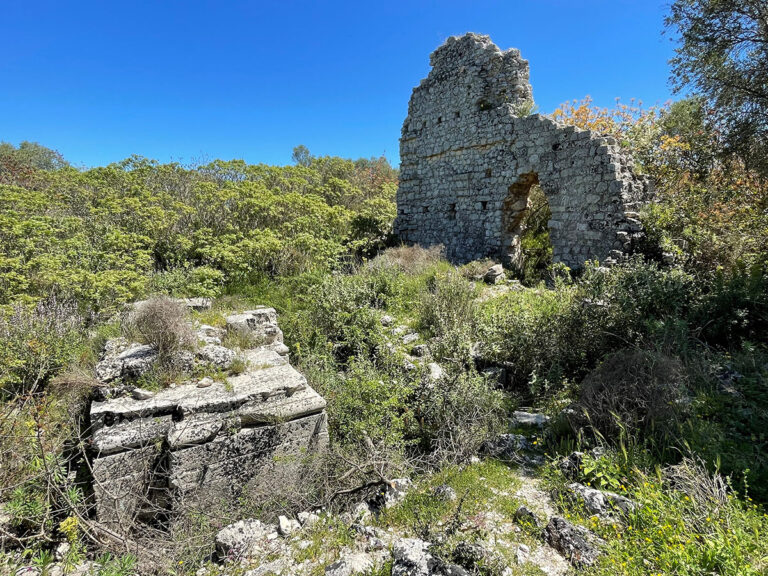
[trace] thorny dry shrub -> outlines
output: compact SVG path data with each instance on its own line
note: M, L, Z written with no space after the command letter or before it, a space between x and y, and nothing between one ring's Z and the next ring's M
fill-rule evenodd
M428 267L437 263L445 259L444 248L441 244L427 248L416 245L412 246L402 246L390 248L384 251L371 261L369 266L374 269L387 269L396 268L407 274L416 274L423 271Z
M590 426L606 438L616 438L625 429L643 431L647 437L663 438L676 428L686 405L686 374L682 363L677 359L662 353L638 348L629 348L609 355L601 365L587 375L581 386L579 403L587 415Z
M157 351L160 363L169 366L177 357L180 352L194 348L196 341L196 337L190 323L186 306L165 296L157 296L149 299L134 307L127 315L124 324L124 330L128 336L139 339L143 343L154 346Z
M469 280L480 280L488 272L489 268L498 263L492 259L487 258L479 260L476 260L463 265L459 269L459 271L463 277Z
M5 403L0 414L0 487L0 502L11 519L7 529L0 527L1 539L18 543L48 541L61 521L84 514L83 496L73 472L84 448L78 440L81 436L82 418L85 401L94 383L91 377L77 370L68 370L51 380L44 391Z
M73 302L62 302L52 296L31 307L18 304L4 310L0 309L0 390L0 398L10 399L39 391L58 370L71 363L83 344L84 320Z

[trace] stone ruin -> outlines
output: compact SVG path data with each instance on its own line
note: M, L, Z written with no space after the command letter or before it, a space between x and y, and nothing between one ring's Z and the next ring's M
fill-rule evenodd
M130 344L123 339L109 341L95 373L106 387L101 400L91 402L90 413L93 487L98 521L122 532L139 522L172 521L177 512L192 509L211 513L231 507L241 495L270 493L277 486L283 491L302 478L311 465L311 455L324 449L328 440L324 400L288 362L288 348L283 344L274 308L262 308L228 316L226 330L204 325L196 327L201 346L187 361L195 365L206 364L225 371L235 359L236 352L221 345L226 331L241 333L255 343L255 347L238 352L245 371L217 382L208 376L154 393L119 385L149 370L157 355L149 345Z
M528 63L516 49L501 51L488 37L470 33L460 37L451 37L430 56L431 72L413 91L400 142L401 159L395 230L402 242L427 246L443 244L450 261L465 262L487 257L500 259L507 265L521 265L521 239L532 186L539 184L552 211L548 225L554 260L575 269L592 259L610 263L630 251L643 230L635 210L650 197L648 183L633 172L631 159L622 152L615 140L592 131L563 126L541 115L524 115L533 105Z

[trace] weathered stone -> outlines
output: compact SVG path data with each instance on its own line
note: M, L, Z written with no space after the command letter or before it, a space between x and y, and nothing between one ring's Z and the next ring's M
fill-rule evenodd
M442 379L445 374L444 370L442 368L438 363L432 362L427 365L429 372L429 376L430 380L435 381Z
M212 344L207 344L197 351L197 356L198 360L211 365L217 368L226 369L230 367L236 355L234 351L220 345Z
M416 357L420 357L421 358L429 356L430 352L428 346L425 344L418 344L420 345L413 346L411 350L411 354Z
M522 264L520 237L524 229L531 188L538 184L546 197L552 214L548 224L554 259L576 269L592 258L604 261L622 256L642 234L640 223L630 214L651 195L647 181L634 174L632 160L600 134L561 125L540 115L524 116L533 101L528 62L514 49L501 52L486 35L468 34L450 38L430 56L432 70L413 91L400 139L400 174L395 231L403 242L429 246L443 244L448 258L459 263L491 256L515 268Z
M434 489L433 493L434 497L439 500L448 502L457 500L457 496L456 492L453 488L446 484L441 484Z
M337 561L325 568L325 576L351 576L355 574L362 574L367 572L373 567L374 563L370 555L363 553L353 553L344 555Z
M514 411L512 418L512 426L521 427L543 428L549 421L549 417L543 414L537 413L531 413L523 411Z
M285 516L281 515L278 519L278 533L283 536L288 536L300 528L300 523L294 519L290 519Z
M222 345L222 339L227 332L223 329L203 324L197 327L196 333L197 339L205 344Z
M269 541L269 535L275 532L275 526L262 524L259 520L249 519L239 521L224 528L217 533L215 540L217 554L221 560L233 561L255 554L259 548Z
M585 507L591 514L604 515L616 510L625 515L633 511L636 506L635 502L625 497L610 491L602 491L585 486L579 483L572 483L567 486L572 494L578 498L584 504Z
M100 521L117 530L128 529L144 516L150 517L161 509L165 515L191 505L203 511L219 510L222 501L236 501L245 488L255 495L272 491L276 485L288 491L310 471L307 465L313 454L325 448L328 442L324 400L307 384L306 379L273 350L262 348L243 352L247 371L220 382L205 379L168 388L139 400L127 397L92 402L90 409L93 454L92 463L97 514ZM232 351L212 343L203 348L210 360L229 357ZM274 310L263 309L248 313L250 319L262 317L266 323L274 319ZM113 347L118 357L126 352Z
M515 555L515 558L518 565L521 565L528 561L530 554L530 549L527 545L523 544L518 544Z
M136 379L150 370L157 358L157 354L153 347L136 343L129 343L123 338L109 340L106 344L102 359L95 368L96 378L103 383L108 383L120 378Z
M573 524L560 517L555 516L551 518L544 531L543 537L547 543L560 553L576 567L588 567L594 564L601 552L598 546L599 539L584 528Z
M154 393L150 391L140 388L134 388L131 393L132 397L137 400L147 400L153 397Z
M502 264L497 264L490 267L486 273L484 274L483 279L486 283L493 284L497 284L505 279L505 275Z
M410 538L401 538L394 543L393 550L393 557L392 576L430 576L431 570L434 560L432 556L428 551L430 544L422 540Z
M381 317L380 321L382 326L387 327L392 325L395 321L394 317L387 315L385 315Z
M410 333L403 336L402 341L403 345L408 345L418 340L420 336L416 333Z

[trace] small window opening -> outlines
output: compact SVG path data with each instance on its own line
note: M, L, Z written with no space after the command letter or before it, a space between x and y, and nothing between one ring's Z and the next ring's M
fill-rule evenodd
M552 145L552 149L553 151L557 151L560 150L561 146L561 144L560 143L556 143Z
M488 201L484 200L482 201L481 202L481 206L482 210L486 210L487 209Z
M429 207L427 206L423 206L422 208L422 212L424 213L428 213L429 211Z
M448 219L451 220L455 220L456 218L456 205L455 203L451 203L450 205L449 203L448 214Z
M461 114L460 115L460 111L456 111L455 114L455 118L460 118Z
M441 124L442 122L442 116L439 116L437 119L437 124Z
M492 169L488 168L485 171L485 176L486 178L490 178L492 175Z

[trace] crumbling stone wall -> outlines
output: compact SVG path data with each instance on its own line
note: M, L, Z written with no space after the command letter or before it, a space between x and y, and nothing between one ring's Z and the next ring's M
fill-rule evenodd
M633 173L631 159L622 153L615 139L592 132L566 127L540 115L524 115L533 103L528 64L514 48L503 52L486 36L470 34L450 38L431 55L431 72L413 91L401 137L401 159L395 230L402 241L426 246L444 244L448 258L459 263L490 256L513 265L521 263L520 243L531 186L540 185L548 201L552 216L548 224L555 260L577 269L587 260L611 261L620 258L643 232L634 210L649 197L648 184Z

